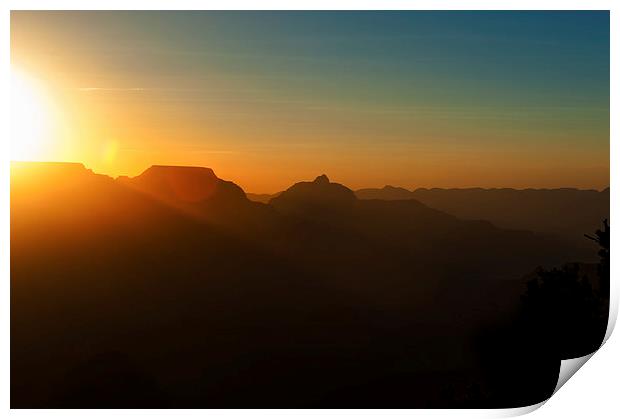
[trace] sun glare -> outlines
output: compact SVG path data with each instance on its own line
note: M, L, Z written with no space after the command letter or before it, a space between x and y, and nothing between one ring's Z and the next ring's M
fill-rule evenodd
M11 160L45 160L50 143L51 129L51 109L43 90L37 80L12 67L11 72Z

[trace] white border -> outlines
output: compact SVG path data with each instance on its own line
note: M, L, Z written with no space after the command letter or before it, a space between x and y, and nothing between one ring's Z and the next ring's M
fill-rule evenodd
M439 1L425 0L300 0L293 1L275 0L229 0L225 1L207 0L151 0L147 1L131 0L112 0L104 1L100 0L84 2L77 0L8 0L8 9L21 10L33 9L56 10L71 10L75 9L92 10L108 9L115 10L225 10L344 10L348 9L361 10L512 10L612 10L613 0L592 0L588 1L568 0L524 0L520 1L508 0L443 0Z
M290 10L341 10L345 9L378 10L402 9L437 10L611 10L611 115L618 115L618 86L616 74L620 74L618 63L620 2L608 0L575 1L543 0L473 0L414 1L400 0L312 0L296 1L268 0L258 1L242 0L214 1L180 0L173 1L157 0L144 1L128 0L89 1L69 0L46 1L42 0L3 1L3 12L0 20L2 53L0 57L2 76L2 92L9 92L10 10L44 9L51 10L71 10L75 9L158 10L168 9L179 10L283 9ZM0 138L0 269L2 296L1 313L2 343L0 347L1 370L0 387L0 399L3 405L2 413L24 417L47 416L59 418L93 416L99 417L120 416L142 416L175 417L203 415L220 418L260 417L271 418L307 418L319 415L336 418L344 415L365 418L377 415L404 418L413 415L431 416L488 417L509 416L526 413L540 406L523 409L481 410L327 410L320 411L304 410L289 411L285 410L169 410L165 411L143 410L93 410L86 412L81 410L9 411L9 303L9 164L8 159L9 117L9 99L7 94L0 94L0 113L3 122L0 126L4 134ZM620 374L620 341L613 335L606 343L578 373L578 377L570 380L548 401L543 409L535 410L534 417L576 417L616 418L620 412L618 401L618 386ZM619 151L617 119L611 117L611 184L619 177L619 169L616 163ZM610 313L615 322L618 311L618 276L620 269L612 257L611 274L612 305ZM615 219L619 202L614 183L611 187L611 218ZM612 248L616 250L618 243L617 236L612 236Z

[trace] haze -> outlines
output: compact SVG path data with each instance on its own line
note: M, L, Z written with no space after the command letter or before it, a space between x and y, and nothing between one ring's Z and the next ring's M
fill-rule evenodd
M206 12L17 12L11 13L11 62L13 70L26 78L38 98L23 107L39 111L12 116L17 139L39 134L33 146L13 141L13 160L80 161L100 174L135 176L154 164L207 166L251 192L277 192L300 180L323 172L352 188L375 187L391 184L407 187L572 187L601 189L609 185L609 13L601 12ZM43 132L31 129L44 119L49 122Z

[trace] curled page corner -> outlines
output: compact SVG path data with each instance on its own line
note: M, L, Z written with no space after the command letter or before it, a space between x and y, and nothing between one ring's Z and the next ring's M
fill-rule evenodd
M525 415L530 413L536 410L544 405L548 400L544 400L540 402L532 405L517 408L499 409L496 412L499 414L495 417L504 417L502 418L511 417L516 417Z
M608 320L606 332L601 346L608 340L615 327L616 322L618 315L618 308L619 308L617 292L613 292L611 296L615 295L614 300L610 299ZM609 284L613 288L613 284Z
M590 354L581 357L563 360L561 361L560 370L557 383L553 393L554 394L585 364L585 363L597 352L595 351Z
M596 353L596 352L602 348L609 338L615 326L618 313L618 304L614 303L609 305L609 314L606 332L600 347L590 354L580 357L570 359L566 359L561 361L560 369L557 383L553 393L554 394Z
M585 356L575 358L562 360L558 377L558 381L552 395L548 398L538 403L528 406L517 408L501 409L501 413L499 417L515 417L528 414L536 410L544 405L577 371L597 352L595 351Z

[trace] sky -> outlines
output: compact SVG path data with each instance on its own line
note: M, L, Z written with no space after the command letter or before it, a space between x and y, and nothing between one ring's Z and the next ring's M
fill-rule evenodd
M388 184L406 187L572 187L601 189L609 186L609 13L588 11L484 12L287 12L139 11L43 12L17 11L11 12L12 122L11 157L15 160L79 161L100 174L135 176L153 164L210 166L219 177L236 182L248 192L275 192L323 173L352 188L379 187Z

